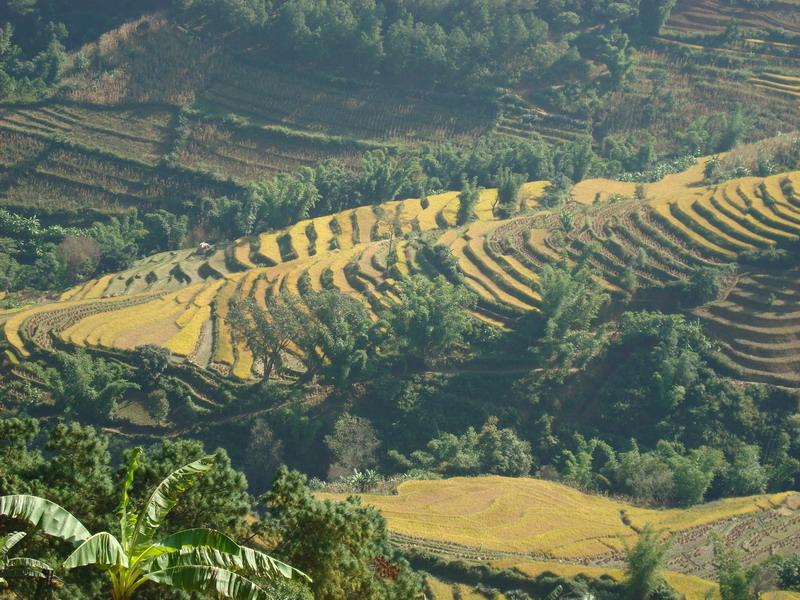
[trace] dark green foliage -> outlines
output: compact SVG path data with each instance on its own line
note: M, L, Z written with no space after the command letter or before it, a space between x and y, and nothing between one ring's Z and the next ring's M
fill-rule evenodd
M3 443L0 447L4 459L0 468L0 495L23 493L37 495L45 494L56 502L70 505L72 513L86 523L101 526L105 521L105 509L110 508L112 489L107 438L97 434L93 428L80 426L76 423L60 424L41 432L38 424L33 419L5 419L0 422Z
M723 284L735 273L735 265L728 265L723 267L713 266L703 266L697 267L691 272L689 279L678 284L681 294L681 303L688 307L698 306L716 300L720 294Z
M450 1L427 5L400 5L380 0L345 1L339 0L322 4L301 0L288 0L269 12L262 2L236 2L229 0L185 0L181 3L194 15L202 14L226 29L248 28L267 43L266 51L285 60L310 62L322 67L361 75L379 72L419 84L445 83L463 85L484 83L487 77L497 83L516 80L541 68L537 62L548 49L548 26L533 6L521 5L504 0L466 4Z
M259 418L254 421L250 427L249 436L249 441L246 448L244 464L250 487L258 493L265 491L269 486L279 466L285 462L283 457L284 443L276 433L272 425L265 419Z
M612 578L589 579L579 575L573 578L560 577L546 571L534 577L524 575L515 569L498 569L484 563L469 562L462 559L452 560L414 549L406 550L406 555L414 567L431 573L440 578L476 586L481 584L508 591L504 593L508 600L519 600L559 598L584 598L590 593L605 600L622 600L624 596L624 584L616 582Z
M142 218L143 225L148 234L140 242L142 251L146 253L152 253L180 248L187 233L188 220L186 216L179 216L162 209L153 212L144 214Z
M442 244L433 244L427 243L421 247L421 251L426 259L441 273L452 283L462 283L464 278L463 274L458 266L458 261L448 247Z
M409 459L392 450L389 457L405 469L415 468L450 476L457 475L472 475L487 473L509 476L524 476L530 473L534 461L529 443L520 439L512 429L507 428L499 429L497 417L489 417L479 432L470 426L462 436L443 432L427 444L427 451L414 451Z
M784 558L780 561L778 569L779 585L780 589L794 591L800 591L800 553Z
M522 184L527 180L527 175L523 174L513 173L509 168L505 167L499 170L497 176L498 197L495 212L499 218L508 218L514 215L520 209L519 194Z
M256 355L262 358L264 365L263 377L267 380L274 375L281 376L285 365L285 353L291 342L296 339L301 328L298 316L298 297L286 294L275 297L270 295L267 299L267 312L263 311L253 299L248 299L235 303L231 307L228 320L233 328L247 340L248 346Z
M157 423L165 423L168 419L170 408L167 392L162 389L156 389L147 394L146 401L146 407L150 414Z
M241 301L231 307L229 322L247 339L249 347L264 359L264 377L280 376L284 370L287 349L292 342L304 351L308 378L317 375L339 388L345 388L354 380L365 375L376 356L377 345L383 336L376 325L371 321L364 305L334 289L321 292L308 291L303 297L304 309L298 297L287 294L267 299L268 314L264 312L252 299Z
M301 318L301 328L295 341L306 352L307 366L311 374L318 374L338 388L345 388L356 378L363 377L376 357L378 343L383 336L371 319L362 303L335 289L322 292L305 294L304 301L309 311L308 315Z
M705 117L700 117L691 122L689 126L681 135L683 148L688 152L696 156L710 154L730 150L740 139L749 127L747 118L742 107L738 105L731 113L714 113Z
M688 506L702 502L715 476L722 472L725 461L722 452L705 447L701 447L685 454L679 446L660 440L655 451L642 454L634 442L632 451L619 453L613 463L607 464L604 469L615 484L615 488L626 492L641 502L663 505Z
M380 443L375 431L370 422L363 418L345 413L337 419L332 433L324 438L325 443L331 452L336 463L348 473L374 466L376 462L376 452Z
M269 492L262 498L268 512L267 526L279 539L275 554L306 573L313 579L312 587L316 600L337 600L350 597L368 600L403 600L414 597L421 589L421 580L410 568L407 562L396 555L390 544L385 520L375 508L362 506L358 498L352 497L342 503L325 500L316 500L305 485L305 478L300 474L281 467ZM396 567L397 575L395 579L380 576L376 571L377 560L384 560Z
M133 360L136 367L139 382L144 386L149 388L155 386L160 378L168 368L171 356L170 351L160 346L154 345L143 345L135 348L133 352Z
M282 228L309 216L311 210L319 199L319 193L314 181L315 177L314 171L309 168L303 168L295 174L281 174L265 182L252 184L250 196L247 202L250 206L243 211L249 217L244 234L250 234L272 228Z
M760 452L758 447L753 445L739 445L734 452L732 464L730 466L727 478L727 493L733 496L743 496L763 493L766 489L768 480L767 471L760 462Z
M660 35L661 29L668 19L672 9L676 5L676 0L642 0L639 5L639 17L641 30L647 35L652 36Z
M400 302L390 313L389 321L402 351L405 356L415 358L423 362L431 362L444 356L460 344L472 326L472 318L468 311L475 306L475 296L463 286L450 284L442 275L432 280L416 275L400 283L398 291Z
M622 84L630 73L635 61L635 51L627 34L618 29L613 29L608 32L597 31L590 33L585 33L578 36L575 43L582 56L603 64L608 68L611 85L616 88Z
M722 600L754 600L759 596L750 589L750 577L741 562L740 556L732 549L725 547L719 539L714 539L714 562Z
M88 420L108 418L112 416L119 401L128 390L140 388L137 384L129 379L127 369L119 363L102 359L94 359L84 351L78 351L72 354L60 352L55 355L54 364L58 373L50 373L50 380L53 395L58 405L66 412L74 412L79 416Z
M632 547L626 547L626 597L630 600L650 600L656 597L665 599L665 595L655 592L664 584L660 572L661 568L668 546L661 538L661 534L648 525L639 534L636 545ZM672 597L677 600L678 595L673 593Z
M456 220L458 225L464 225L476 219L475 209L480 197L480 191L474 182L470 182L465 180L462 185L459 197L459 205Z
M593 326L603 305L610 299L593 277L589 267L578 265L573 268L562 265L547 265L542 269L537 285L537 290L542 298L540 312L530 316L526 327L531 351L542 365L558 369L567 369L584 365L595 352L604 338Z
M545 207L553 207L562 204L568 200L574 183L567 177L562 175L555 178L547 187L544 195L541 201Z
M63 43L67 36L67 31L63 24L48 23L43 27L40 21L38 30L30 37L15 35L15 26L5 18L0 8L0 48L0 100L35 99L45 94L60 78L66 55Z
M792 430L790 415L796 410L796 395L787 392L758 387L738 387L721 378L710 368L706 358L713 347L698 325L679 316L654 313L626 313L622 317L618 336L608 350L609 370L597 393L596 413L604 430L624 435L634 430L640 445L655 446L658 440L674 440L691 449L704 445L723 450L729 462L739 464L718 474L723 478L710 491L714 493L739 494L756 493L766 485L762 460L780 466L775 474L780 480L797 470L788 453L771 445L777 432ZM770 456L759 456L757 451L746 446L769 443Z
M214 467L191 489L182 495L181 500L168 517L163 532L172 532L210 524L224 533L235 535L244 531L252 500L248 493L247 481L243 474L233 468L226 452L220 448L215 454ZM153 488L166 476L177 468L206 456L202 443L192 440L165 441L150 449L140 460L131 497L134 504L144 501Z

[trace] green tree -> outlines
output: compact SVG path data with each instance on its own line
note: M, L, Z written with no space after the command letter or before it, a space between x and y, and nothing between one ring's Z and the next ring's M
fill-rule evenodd
M631 600L647 600L652 597L655 591L664 584L661 572L664 557L669 545L661 539L661 533L648 524L639 534L637 542L633 547L626 546L626 596Z
M472 329L472 317L468 311L475 307L476 300L474 295L463 286L450 284L442 275L432 280L417 274L397 284L400 303L390 308L389 321L403 352L426 363L443 356L463 341L464 336Z
M692 307L708 303L717 299L724 283L735 271L735 265L727 265L725 266L703 266L694 268L690 274L689 279L678 284L682 292L681 301L687 306Z
M765 492L769 474L760 462L760 449L754 445L740 445L733 451L733 460L726 475L728 494L736 496L754 495Z
M436 471L444 475L472 475L482 473L489 473L507 476L523 476L529 473L535 461L529 443L520 439L511 428L498 428L498 417L489 417L479 431L470 426L463 434L441 433L427 444L426 451L414 451L410 459L395 451L390 451L390 457L402 467L408 469L414 467Z
M370 467L376 464L376 452L381 443L370 421L365 418L344 413L335 423L333 433L325 436L324 440L326 445L332 453L336 463L349 472Z
M358 598L366 600L404 600L415 597L421 590L421 578L410 569L406 561L396 556L390 543L385 520L375 508L362 506L358 498L350 497L344 502L315 499L305 484L305 478L300 473L281 467L270 490L263 498L268 512L266 526L279 541L274 553L309 574L313 580L312 587L316 600L339 600L343 598Z
M342 293L338 290L329 290L321 292L313 292L306 294L303 298L309 311L302 320L302 326L297 341L305 353L309 371L313 373L318 373L338 388L345 388L356 377L364 374L377 353L377 341L380 337L379 330L372 321L363 303Z
M533 458L530 443L520 439L511 428L498 428L499 421L497 417L489 417L480 430L477 440L477 451L480 458L482 472L508 476L524 476L529 474L533 464Z
M501 167L496 175L498 191L497 203L495 209L495 213L501 218L508 218L514 215L520 209L519 192L528 175L513 173L509 167Z
M138 465L141 449L132 453L121 491L118 511L120 539L106 531L91 534L82 523L64 508L41 497L22 495L0 496L0 515L31 524L44 533L76 545L75 549L62 565L67 570L88 566L95 566L109 575L113 600L129 600L140 586L148 582L174 587L189 592L213 593L230 598L247 598L268 600L268 594L247 576L266 579L302 574L286 564L258 551L240 546L229 537L215 530L199 527L183 530L162 538L157 538L157 533L183 493L192 487L202 475L212 468L215 457L207 456L175 470L154 489L139 512L129 512L129 493Z
M800 591L800 554L794 554L796 555L783 558L780 562L778 569L779 585L780 589L794 591Z
M248 483L244 475L232 467L230 458L224 449L218 449L212 456L212 467L196 484L182 494L180 503L172 510L162 526L162 531L170 532L196 527L206 523L214 523L216 528L231 536L245 535L250 532L245 523L253 501L248 492ZM197 440L181 439L176 441L166 440L152 447L139 459L136 475L137 484L130 493L135 502L144 502L150 489L158 485L165 475L187 464L205 458L207 454L201 442Z
M67 410L73 410L78 414L87 418L108 417L112 415L118 402L128 390L139 388L138 384L128 380L126 369L119 363L99 358L95 359L88 353L80 351L73 354L62 352L56 353L54 362L59 373L57 377L52 378L53 395L60 406Z
M243 212L246 216L245 234L270 229L284 227L308 217L311 211L320 199L319 191L316 185L314 169L303 167L293 173L282 173L266 181L252 184L249 189L250 193Z
M269 486L279 466L284 463L284 443L275 432L269 422L262 417L254 420L250 428L249 442L246 449L245 458L246 472L250 486L258 493L263 493Z
M668 19L672 9L676 5L676 0L641 0L639 4L639 18L641 30L647 35L652 37L660 34L662 28Z
M480 190L475 182L464 180L461 191L459 195L459 205L456 220L458 225L464 225L472 221L476 218L475 209L480 197Z
M188 218L159 208L159 210L145 214L142 218L143 225L147 233L141 241L142 250L146 253L150 253L169 250L174 250L180 248L187 233L188 225Z
M721 600L756 600L757 595L750 590L750 579L738 555L734 550L727 548L719 538L713 538L714 564L720 589Z
M596 438L591 439L587 441L582 434L574 434L574 450L566 449L562 451L562 476L564 480L583 489L592 490L605 489L609 487L609 480L600 472L615 468L616 462L614 450L606 443ZM605 461L600 469L601 459L604 455Z
M171 356L171 352L167 349L157 345L150 344L135 347L133 354L133 361L136 366L137 376L140 384L147 387L152 387L156 385L161 377L169 367Z
M248 299L231 304L228 320L234 330L246 340L249 348L262 359L264 366L263 377L266 382L272 375L279 376L284 373L286 354L292 343L297 340L302 329L299 314L299 297L288 294L282 294L278 296L267 296L266 301L266 310L262 309L254 299Z
M609 301L609 296L597 282L588 266L579 264L572 268L565 264L543 266L536 286L541 298L541 311L530 317L530 349L544 365L559 369L583 366L595 352L602 340L602 334L591 330L601 309Z
M408 188L416 176L419 166L415 158L411 155L397 156L389 155L382 149L365 153L362 163L361 175L357 184L357 190L362 204L372 204L385 201L394 200L403 188Z

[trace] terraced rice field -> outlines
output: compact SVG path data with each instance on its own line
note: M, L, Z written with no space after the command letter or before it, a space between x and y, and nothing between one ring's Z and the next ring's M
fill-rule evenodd
M303 166L310 166L327 159L335 158L347 164L354 162L359 154L359 147L345 142L331 141L308 135L293 135L287 132L254 127L239 127L212 120L198 120L192 123L189 137L177 156L180 163L193 168L232 177L239 181L249 181L262 179L281 172L291 171Z
M49 137L56 136L69 139L83 145L114 154L123 152L125 157L155 165L164 153L171 133L172 120L175 112L172 108L144 106L140 108L95 107L73 104L48 103L36 106L4 108L0 110L0 128L5 131L11 131Z
M137 262L130 270L89 281L64 292L56 304L40 306L15 316L6 323L6 336L19 353L28 353L27 345L48 347L53 336L68 344L128 351L141 343L157 343L171 350L175 356L244 380L258 373L260 366L244 343L234 333L227 322L229 304L238 298L253 297L263 306L265 295L285 292L302 295L304 282L316 292L329 287L365 301L372 311L398 299L391 291L396 277L405 277L418 270L415 249L406 237L413 232L434 231L442 221L441 213L457 198L457 194L447 194L428 203L426 209L418 199L390 202L378 207L364 206L331 216L302 221L284 230L241 240L207 254L188 249L159 254ZM63 322L45 335L22 341L27 329L42 330L48 316L64 308L86 304L104 309L92 313L87 308L78 320ZM535 294L508 276L502 285L532 302ZM489 231L498 223L489 210L481 214L491 221L477 221L470 231ZM537 194L545 187L541 184L526 185L526 202L535 207ZM473 252L485 262L495 264L478 242ZM107 314L106 306L119 302L119 314ZM210 344L213 351L203 359L199 351ZM437 211L426 225L421 215ZM137 300L138 313L126 302ZM534 306L518 302L519 306L527 310ZM354 270L345 269L350 263L359 266Z
M139 159L148 157L143 149L143 156L132 160L77 146L70 146L26 131L5 129L0 123L0 134L5 139L14 141L13 145L0 147L0 164L6 164L13 168L2 175L3 183L0 195L0 205L36 210L42 213L68 213L87 220L92 214L116 213L131 207L151 209L201 197L238 196L241 192L240 187L199 174L190 174L164 167L152 167Z
M679 131L700 115L708 116L715 110L732 110L738 104L749 106L759 136L770 136L786 130L786 123L796 123L800 98L796 80L800 77L800 46L795 39L800 29L800 5L794 0L782 0L759 6L742 2L728 2L724 0L678 0L652 49L641 50L636 68L640 83L617 95L617 114L609 118L609 127L619 131L641 130L643 116L653 94L668 89L675 102L674 109L659 115L647 127L667 132ZM720 37L731 23L735 23L742 38L724 41ZM686 67L689 63L694 67L690 73ZM660 83L653 83L663 75Z
M754 86L800 101L800 77L799 77L764 71L749 80Z
M800 272L783 272L777 273L766 272L746 273L739 277L735 285L724 299L696 310L706 328L718 341L720 353L726 363L732 363L737 372L747 379L792 387L800 387L800 291Z
M640 508L604 497L588 495L563 485L543 480L493 477L485 477L403 482L395 495L362 495L363 502L379 509L387 519L394 541L402 547L413 547L444 556L488 563L497 568L512 568L532 577L546 571L566 576L582 573L595 578L605 574L620 580L624 566L623 543L634 544L638 530L649 523L669 534L671 545L665 561L667 580L688 597L702 599L708 591L714 592L711 537L718 534L731 547L746 549L747 562L756 562L774 553L787 554L796 550L795 542L800 532L800 495L796 492L728 499L686 509L653 510ZM321 496L336 498L340 496L327 494Z
M778 494L730 499L684 509L657 510L640 508L603 497L588 495L561 484L542 480L493 477L460 478L432 481L410 481L400 484L396 496L362 495L363 502L379 508L387 519L391 531L398 534L400 540L419 540L428 547L465 547L481 552L516 553L548 559L606 562L623 548L623 541L635 542L636 532L647 524L666 529L673 535L744 515L782 509L787 510L792 531L800 531L800 497L790 492Z
M79 324L67 332L60 328L52 334L69 343L124 349L145 341L167 345L178 357L243 379L259 373L260 362L231 330L226 320L229 302L248 296L263 304L266 294L294 293L333 288L365 302L373 316L396 300L397 279L434 270L420 250L421 240L448 247L478 302L475 316L496 327L513 327L516 318L538 308L537 274L548 262L584 260L597 269L597 280L615 295L628 295L687 279L695 268L732 262L742 253L797 243L800 238L800 173L791 173L762 178L748 177L709 187L701 184L704 159L688 170L645 186L646 201L627 196L631 185L592 179L575 187L576 200L556 209L537 209L537 199L546 188L543 182L526 183L521 192L529 211L513 219L499 220L493 215L494 190L485 190L477 207L477 220L464 227L453 227L459 194L449 193L350 209L334 215L306 220L284 229L240 240L205 255L189 249L151 256L127 271L91 281L63 293L61 303L125 300L147 296L163 327L157 332L140 331L123 337L107 314L101 318L108 323L88 332ZM800 387L800 296L796 292L800 277L795 271L775 273L741 271L725 298L695 311L718 344L718 362L740 379ZM22 312L7 329L7 336L18 350L30 351ZM193 295L176 302L170 295L191 290ZM614 190L614 195L593 199L604 187ZM199 359L197 348L214 348ZM49 309L37 307L36 311L58 310L59 302Z
M787 0L771 3L769 7L755 8L727 3L719 0L678 0L666 25L666 31L691 32L723 32L730 20L735 20L741 29L782 29L794 33L800 33L800 15L798 15L798 4L792 0Z
M318 77L284 73L277 68L250 65L239 62L219 73L215 81L202 95L202 103L218 114L236 114L248 119L255 125L278 125L301 131L315 132L365 140L406 141L435 141L469 139L488 130L495 111L489 104L472 99L460 101L428 94L413 95L404 90L354 83L347 85L327 82Z

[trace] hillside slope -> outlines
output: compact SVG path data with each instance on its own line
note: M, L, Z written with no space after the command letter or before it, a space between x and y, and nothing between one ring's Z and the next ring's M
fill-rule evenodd
M54 343L122 350L149 343L161 345L194 364L247 379L260 371L244 341L235 339L225 320L230 301L251 296L263 306L267 295L333 288L363 301L374 313L394 302L396 281L413 273L436 275L437 269L426 256L426 243L447 246L469 286L479 298L476 316L493 325L507 327L540 303L534 285L542 266L559 261L585 261L594 266L603 284L618 297L666 287L686 279L699 267L732 263L739 254L797 242L800 231L800 173L737 179L709 187L700 183L703 160L686 171L644 186L645 200L634 198L634 184L587 179L573 189L574 200L559 209L536 208L546 182L525 184L522 195L527 208L525 215L501 221L492 214L497 190L483 190L476 212L478 219L463 228L454 226L459 194L453 192L417 199L390 202L303 221L288 228L242 239L206 254L190 249L155 255L118 274L107 275L65 292L58 301L7 314L3 331L14 349L23 356L37 348L48 350ZM719 361L741 379L800 386L800 364L793 349L800 340L800 298L793 287L798 275L791 269L770 274L757 270L742 272L725 299L697 310L709 333L719 341Z

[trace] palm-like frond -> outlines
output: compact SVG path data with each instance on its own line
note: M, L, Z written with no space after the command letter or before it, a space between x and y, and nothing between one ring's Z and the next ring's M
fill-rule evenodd
M21 579L26 578L46 580L55 584L60 584L59 580L53 576L54 570L47 564L41 561L30 558L21 557L9 559L0 566L0 588L7 584L7 579Z
M176 566L145 574L144 577L150 581L175 587L184 591L216 594L237 600L271 600L269 594L247 578L222 568L208 566L189 565L185 566Z
M4 538L0 538L0 561L2 561L4 556L6 556L10 550L26 536L26 533L18 531L19 532L13 532Z
M45 534L57 537L74 544L82 542L90 537L90 533L77 518L60 506L46 499L34 496L24 495L11 495L0 497L0 515L24 521L42 530Z
M158 542L160 546L176 550L180 550L187 547L207 547L216 549L222 552L231 553L237 553L240 547L233 539L221 532L212 529L204 528L197 528L179 531L162 539Z
M237 552L227 553L212 548L202 547L186 548L178 552L160 556L156 561L157 565L162 569L180 566L205 565L226 569L236 573L262 578L272 578L278 576L290 578L295 574L309 581L311 580L306 574L266 554L250 548L238 547Z
M130 459L125 479L121 490L120 501L117 511L120 521L121 545L126 548L135 523L135 517L129 514L127 510L129 499L129 490L133 483L136 470L138 469L139 459L142 453L142 449L137 447L133 452Z
M210 455L182 467L173 472L159 484L148 499L138 516L129 544L133 547L150 543L156 531L162 524L164 519L176 504L179 496L193 486L201 476L211 468L214 460L214 456Z
M197 528L177 532L166 537L148 547L137 555L137 561L148 561L165 554L172 553L185 549L196 547L214 548L222 552L237 552L239 548L235 541L224 534L215 530L203 528Z
M71 569L88 565L96 565L102 568L109 568L118 566L127 567L129 563L127 555L117 539L108 532L100 532L92 536L77 548L63 563L64 568Z

